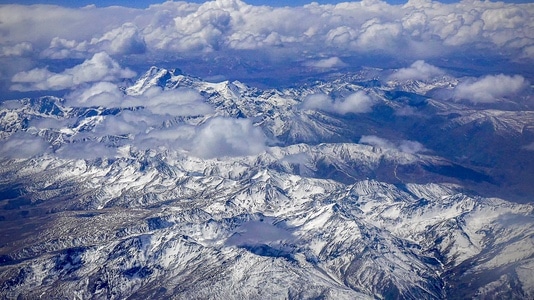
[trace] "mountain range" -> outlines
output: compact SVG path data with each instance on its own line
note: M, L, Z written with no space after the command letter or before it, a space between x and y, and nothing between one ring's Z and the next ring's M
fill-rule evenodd
M384 70L368 68L352 74L332 74L321 80L310 80L287 88L263 89L235 81L211 82L173 70L152 67L135 81L115 86L102 82L98 92L91 88L61 97L47 96L4 101L0 107L1 162L0 175L0 294L7 299L67 298L72 299L214 298L241 299L528 299L534 297L534 159L534 111L529 97L479 104L447 97L459 80L446 74L429 80L385 80Z

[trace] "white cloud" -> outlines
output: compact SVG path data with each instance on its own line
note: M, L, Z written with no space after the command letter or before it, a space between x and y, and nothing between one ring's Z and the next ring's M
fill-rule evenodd
M87 60L82 63L71 68L67 69L60 73L55 73L51 72L47 69L35 69L25 72L20 72L14 75L12 79L13 84L11 87L12 90L21 91L44 90L59 90L72 88L82 84L103 81L116 81L120 79L133 77L136 73L128 69L121 68L117 62L104 52L94 54L92 58Z
M94 130L95 133L103 136L110 135L115 136L130 135L134 136L145 131L148 127L146 123L142 120L137 120L135 121L129 120L124 116L129 114L125 112L117 116L108 117L103 120Z
M95 7L73 8L67 8L58 6L46 5L33 5L29 6L21 5L0 5L0 31L5 33L0 40L2 44L6 42L14 44L22 42L32 42L35 47L39 48L48 46L53 38L58 37L69 40L89 40L94 37L103 34L105 30L118 27L131 19L138 17L142 11L123 7L113 7L99 8Z
M331 57L324 59L316 60L309 62L305 63L305 66L313 67L315 68L324 69L341 68L347 66L339 57Z
M363 144L367 144L372 146L381 148L386 149L391 149L396 150L397 148L393 143L386 139L375 136L362 136L360 139L359 143Z
M55 59L74 58L82 58L94 53L105 52L111 55L118 55L141 54L145 53L147 47L143 37L138 28L135 24L128 22L116 28L104 33L99 38L95 37L89 40L79 41L73 39L69 40L64 38L56 37L52 39L48 48L43 50L41 54L43 57Z
M153 115L146 111L124 111L115 116L108 116L87 136L94 140L98 140L105 136L121 136L126 139L122 143L132 145L139 149L155 149L161 147L171 150L181 150L188 151L190 155L202 158L211 158L229 156L239 156L254 155L260 153L266 149L266 138L260 128L254 126L250 120L218 117L210 118L203 124L196 126L181 123L169 126L162 126L165 121L161 116ZM70 152L67 148L65 151Z
M372 111L372 107L374 106L374 101L364 91L358 91L341 100L341 99L334 101L331 98L324 94L313 94L306 97L303 102L302 107L303 109L314 110L321 110L340 114L355 113L366 113Z
M401 140L398 146L398 149L402 152L408 153L412 153L412 154L421 152L426 151L425 147L420 143L415 141L405 140Z
M165 127L166 120L157 115L153 115L146 111L140 111L123 111L117 115L106 116L103 121L92 130L78 135L73 142L61 145L54 153L60 157L73 158L84 158L115 157L119 155L118 147L129 145L139 150L156 149L165 149L173 151L187 151L189 155L201 158L233 157L238 156L256 155L266 150L266 138L260 128L254 126L250 120L218 117L210 118L203 124L197 126L181 123ZM11 143L6 147L0 148L0 154L5 152L17 153L16 148L30 143L17 137L17 143ZM108 136L120 138L112 146L99 142ZM33 149L30 154L39 154L47 144L37 144L29 149Z
M22 132L18 132L13 134L5 140L0 140L0 157L9 158L29 158L34 156L38 156L46 153L50 151L50 145L41 138L37 136Z
M124 97L124 93L120 91L119 87L114 83L104 81L96 83L86 88L80 88L75 90L66 96L66 98L68 105L78 107L89 107L96 106L115 107L120 106Z
M192 144L191 155L206 158L210 158L228 156L242 156L258 154L265 150L265 137L262 131L258 128L254 126L250 120L246 119L213 118L203 125L193 139Z
M148 90L141 96L147 99L139 104L144 106L154 114L177 116L186 116L205 115L213 112L213 108L208 104L207 104L199 93L195 91L187 89L167 90L162 90L157 87Z
M180 89L164 90L159 87L152 87L145 91L140 95L127 95L115 84L108 82L99 82L83 89L78 89L65 96L69 105L77 107L91 107L95 106L110 107L140 107L154 115L181 116L200 116L212 113L213 109L196 90L184 89Z
M13 45L7 45L0 47L0 56L25 56L31 54L33 51L33 46L31 43L27 42L23 42Z
M360 34L357 40L357 44L359 48L367 51L376 49L380 49L388 51L395 51L396 46L400 43L399 39L402 33L402 25L397 22L383 22L379 19L371 19L362 25Z
M497 75L488 75L476 80L469 80L462 82L456 86L453 92L455 100L465 100L476 103L488 103L495 102L503 98L516 95L522 91L528 84L524 77L518 75L510 76L501 74Z
M398 80L402 81L409 80L428 80L438 76L444 75L445 73L444 71L434 66L429 64L422 60L418 60L411 64L411 66L407 68L403 68L398 70L389 77L390 80Z
M411 154L427 151L427 149L420 143L416 141L402 140L395 142L382 138L372 135L368 136L361 136L359 143L363 144L367 144L376 147L388 150L398 151Z
M136 25L132 23L126 23L121 26L106 33L99 39L93 39L91 44L97 44L100 51L106 51L111 54L137 54L144 53L146 49L146 44Z
M374 104L374 102L366 93L362 91L357 92L350 95L341 102L336 102L334 106L334 110L339 113L343 114L350 113L366 113L371 111Z
M14 5L4 5L0 7L0 30L3 34L0 45L5 46L28 42L45 56L59 58L72 56L89 55L98 51L105 51L110 54L175 53L194 55L202 53L241 49L267 50L280 47L297 49L293 53L316 53L318 57L327 53L331 57L345 56L348 50L357 55L362 52L373 53L378 50L400 57L418 59L462 51L489 53L507 53L513 58L533 45L533 26L534 4L510 4L477 1L447 4L423 1L411 1L405 5L391 5L381 1L348 2L335 5L321 5L314 3L301 7L281 7L253 6L237 0L216 0L200 4L177 1L154 5L146 9L135 9L120 7L87 7L77 9L43 5L30 6Z
M41 56L47 58L55 59L78 58L84 58L89 50L87 42L82 42L80 43L75 40L68 40L64 38L54 37L51 41L49 47L41 52Z
M307 96L304 100L302 104L302 108L308 110L325 110L329 111L333 105L333 101L328 95L324 94L312 94Z

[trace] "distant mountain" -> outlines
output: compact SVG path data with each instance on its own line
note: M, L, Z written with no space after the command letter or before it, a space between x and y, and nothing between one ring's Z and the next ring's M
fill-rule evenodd
M103 93L5 101L0 107L1 166L0 171L0 293L3 298L133 299L148 298L302 299L315 298L338 299L525 299L534 298L534 224L533 151L528 147L534 139L534 111L508 103L480 105L441 99L434 95L457 83L447 76L430 81L383 82L366 71L286 89L258 89L237 81L210 82L176 71L152 67L133 84Z

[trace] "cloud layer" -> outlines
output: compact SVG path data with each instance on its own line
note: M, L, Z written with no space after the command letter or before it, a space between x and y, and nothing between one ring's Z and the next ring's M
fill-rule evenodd
M167 2L144 9L117 7L100 8L92 6L76 9L45 5L26 6L18 5L0 5L0 31L4 33L0 39L0 56L33 55L35 59L89 58L102 51L112 55L132 55L157 60L171 57L195 56L229 51L260 50L280 59L309 60L306 64L320 68L344 66L343 57L362 55L387 55L397 58L422 59L447 55L493 55L532 61L534 52L534 4L506 4L498 2L467 1L451 4L421 0L410 1L404 5L392 5L379 1L346 2L335 5L321 5L314 3L301 7L282 7L252 6L238 0L217 0L201 4L182 2ZM45 72L39 69L26 76L42 76Z

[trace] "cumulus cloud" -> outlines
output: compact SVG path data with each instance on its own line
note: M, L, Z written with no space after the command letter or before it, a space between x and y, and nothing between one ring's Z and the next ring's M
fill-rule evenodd
M0 30L4 33L0 42L1 46L29 42L46 57L58 58L91 54L101 50L111 54L176 53L192 55L231 50L244 50L294 49L295 59L302 53L316 53L318 57L337 57L352 53L387 53L405 58L440 57L444 54L458 52L506 54L511 58L528 53L533 45L532 37L534 8L533 4L508 4L487 1L483 2L478 1L447 4L425 1L410 1L404 5L393 5L380 1L347 2L334 5L321 5L314 3L300 7L275 7L250 5L238 0L216 0L201 4L178 1L153 5L146 9L134 9L122 7L100 7L92 6L78 9L44 5L27 6L17 5L3 5L0 9ZM332 65L332 59L318 64Z
M60 90L72 88L82 84L103 81L115 81L125 78L130 78L137 75L128 68L124 69L104 51L96 54L90 59L86 60L82 63L71 68L67 69L60 73L54 73L46 69L34 69L24 72L20 72L14 75L12 79L13 84L10 90L23 91L46 90Z
M264 151L266 139L261 129L254 126L250 120L246 119L213 118L203 125L193 139L191 155L198 156L204 158L209 158L227 156L244 156L257 154Z
M362 91L358 91L341 100L334 101L328 96L324 94L313 94L306 97L303 102L302 107L303 109L312 110L320 110L339 114L356 113L364 113L371 112L374 105L374 102L369 95Z
M350 113L366 113L371 111L374 104L374 102L366 93L362 91L357 92L350 95L341 102L336 102L334 106L334 110L338 112L343 114Z
M426 151L426 149L421 143L414 141L406 140L402 140L395 142L382 138L372 135L368 136L361 136L359 143L364 144L370 145L375 147L382 148L388 150L400 151L401 152L413 154Z
M48 46L53 38L58 37L68 40L89 40L96 36L102 35L107 30L111 28L116 28L134 18L138 17L141 11L123 7L111 7L101 8L94 6L90 6L82 8L71 8L49 5L0 5L0 31L5 33L0 41L13 44L24 42L32 42L35 47L39 48Z
M391 50L401 43L400 39L402 32L402 25L396 22L385 22L378 18L374 18L365 22L361 27L359 36L356 41L360 49L369 50L381 49L384 50Z
M444 71L434 66L429 64L422 60L418 60L413 63L407 68L402 68L398 70L388 77L391 80L398 80L402 81L409 80L428 80L438 76L444 75L445 73Z
M511 97L521 92L528 84L524 77L517 75L511 76L500 74L498 75L490 75L477 79L472 79L462 82L455 87L453 93L453 97L458 100L465 100L476 103L490 103L498 101L503 98L507 97Z
M87 46L89 44L86 42L78 42L75 40L68 40L64 38L54 37L51 41L49 47L41 52L41 56L48 58L54 59L79 58L84 58L89 50Z
M95 37L89 40L82 41L70 40L64 38L56 37L52 39L48 48L42 51L41 56L54 59L75 58L82 58L92 53L105 52L111 55L118 55L141 54L146 51L146 44L142 35L135 24L128 22L119 27L104 33L99 38Z
M98 45L99 50L106 51L111 54L137 54L144 53L146 49L146 44L136 25L132 23L125 23L120 27L112 30L106 33L99 39L93 39L91 43Z

